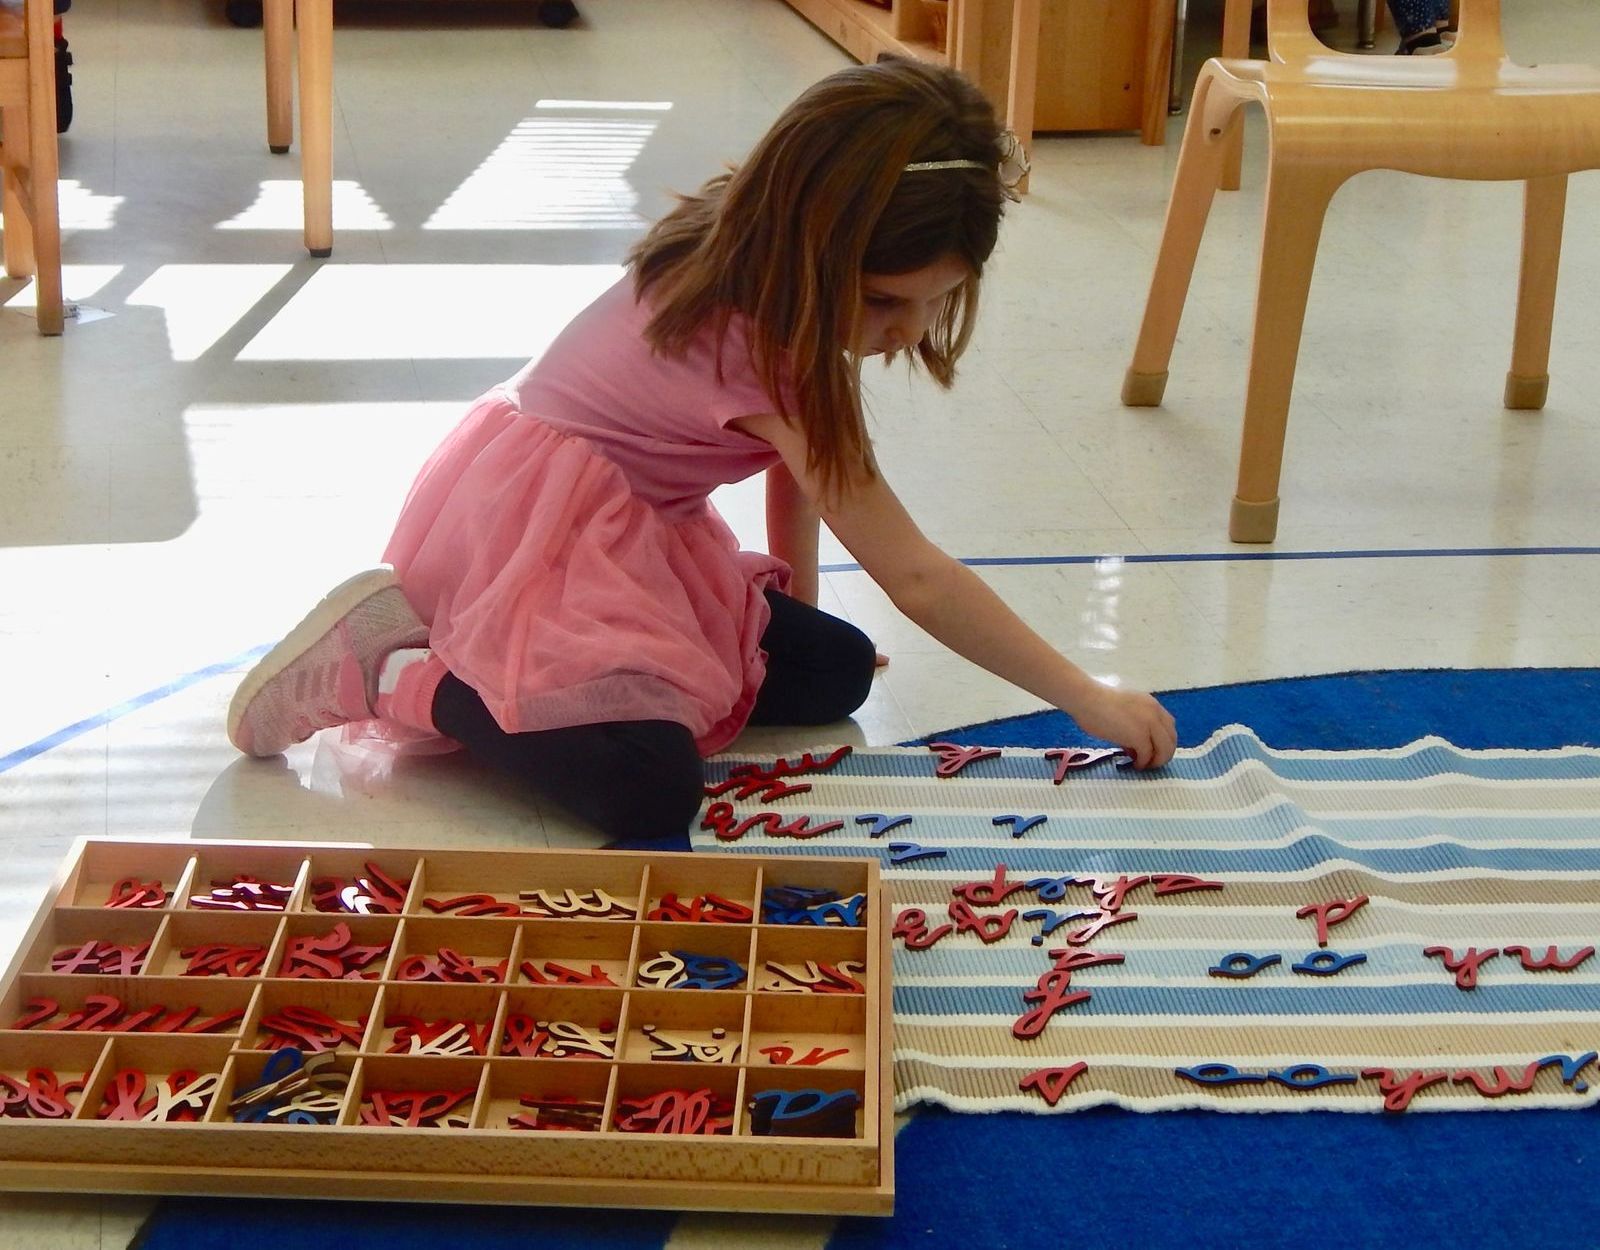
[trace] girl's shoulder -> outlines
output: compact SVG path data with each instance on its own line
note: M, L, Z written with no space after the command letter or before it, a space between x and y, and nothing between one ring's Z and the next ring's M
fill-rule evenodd
M751 349L752 338L747 319L739 314L705 319L680 346L670 349L653 347L649 326L656 313L648 292L638 293L630 270L602 291L569 322L542 354L529 361L507 384L518 407L525 412L575 419L581 413L586 424L612 423L662 431L680 428L703 437L706 420L723 427L733 417L776 410Z
M628 269L575 317L567 329L580 331L585 338L598 337L615 342L621 339L636 340L655 353L691 364L713 362L720 357L725 368L739 369L750 363L753 334L748 317L736 310L716 311L702 319L679 349L670 351L654 350L650 328L658 308L649 291L639 292L633 271Z

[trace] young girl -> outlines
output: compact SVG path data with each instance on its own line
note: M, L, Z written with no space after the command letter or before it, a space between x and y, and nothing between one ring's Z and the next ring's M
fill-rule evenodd
M1450 50L1450 45L1444 42L1443 35L1449 30L1451 15L1451 0L1387 0L1400 38L1397 54L1404 55L1427 54Z
M858 375L863 358L905 352L947 387L972 331L980 274L996 242L1011 154L986 99L958 73L913 61L889 61L836 72L799 97L736 172L714 178L660 221L631 253L631 273L575 318L541 358L479 400L420 471L379 568L333 590L243 681L229 710L229 737L246 754L273 755L323 727L378 718L382 728L446 737L612 837L681 836L702 802L701 757L726 747L746 724L814 725L844 719L864 702L876 663L874 645L857 629L816 609L819 518L908 617L952 649L1070 714L1084 730L1127 749L1140 769L1165 764L1176 746L1173 720L1150 695L1103 686L1046 645L976 575L923 537L877 470L862 415ZM744 552L706 498L713 488L765 471L771 556Z

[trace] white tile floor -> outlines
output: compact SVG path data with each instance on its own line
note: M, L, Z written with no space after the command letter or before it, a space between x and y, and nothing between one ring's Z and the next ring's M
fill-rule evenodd
M226 26L215 3L130 0L70 12L78 118L62 145L69 295L111 317L72 325L59 341L35 337L23 283L0 282L0 955L13 949L70 839L82 834L585 845L590 841L458 761L417 766L384 782L357 783L335 752L309 744L271 763L240 761L222 737L220 717L250 650L278 636L326 587L375 557L413 469L470 398L516 369L615 267L643 221L750 145L784 103L845 58L778 0L582 0L582 25L548 32L513 7L341 7L337 51L337 244L331 261L310 262L299 245L295 162L264 151L258 35ZM1225 552L1259 221L1259 162L1214 210L1162 410L1125 411L1117 399L1149 275L1182 124L1161 150L1118 135L1051 139L1040 145L1031 197L1008 219L964 381L952 395L869 372L885 471L930 534L959 557L1107 555L1097 564L985 567L982 574L1038 628L1096 673L1155 689L1366 667L1600 664L1600 558L1592 554L1125 564L1119 554ZM1538 416L1502 410L1517 256L1518 189L1371 174L1341 191L1328 222L1306 327L1284 479L1279 551L1600 546L1594 486L1600 431L1590 371L1600 330L1600 174L1573 179L1547 409ZM825 736L879 744L1036 706L1029 698L951 656L895 614L861 573L830 574L823 603L867 628L894 660L855 723ZM55 1250L123 1247L146 1209L141 1199L0 1198L0 1245ZM1585 0L1505 0L1510 45L1519 59L1600 59L1600 11ZM684 1221L674 1245L747 1244L752 1229L709 1218ZM761 542L758 486L727 491L726 510L752 545ZM1215 6L1195 2L1190 53L1214 49ZM516 182L529 159L552 176L534 197ZM787 1230L785 1245L821 1244L823 1225ZM800 746L795 735L766 734L751 745Z

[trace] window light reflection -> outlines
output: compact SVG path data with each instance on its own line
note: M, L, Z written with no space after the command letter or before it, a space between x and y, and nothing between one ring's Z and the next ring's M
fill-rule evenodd
M1077 646L1084 650L1108 652L1116 650L1122 639L1120 624L1120 599L1126 561L1121 556L1102 556L1094 563L1094 575L1084 608L1079 617L1080 628Z
M266 180L260 183L260 192L255 202L236 216L217 225L218 230L290 230L298 232L304 229L304 200L301 181L297 180ZM332 184L332 211L336 230L392 230L394 224L358 182L335 179Z
M292 269L288 264L234 265L206 264L171 264L162 266L127 297L127 305L158 308L164 311L172 361L180 362L196 361L267 295Z
M60 223L62 230L109 230L113 227L116 210L125 202L126 196L105 196L94 193L77 180L63 178L58 185Z
M674 107L670 101L607 101L555 100L547 99L536 102L535 108L542 110L556 109L561 110L620 111L666 111Z
M123 270L123 265L73 265L63 264L62 271L64 301L68 303L77 303L92 299ZM8 299L0 299L0 306L10 310L30 312L36 308L35 284L31 280Z
M423 225L428 230L524 230L635 229L646 223L636 211L639 195L624 177L656 129L656 121L629 117L537 116L525 118ZM669 108L671 104L614 102L540 101L535 109L592 113L605 108L623 112Z
M513 366L543 351L570 319L622 274L621 265L424 264L388 265L321 265L238 355L244 361L499 359Z

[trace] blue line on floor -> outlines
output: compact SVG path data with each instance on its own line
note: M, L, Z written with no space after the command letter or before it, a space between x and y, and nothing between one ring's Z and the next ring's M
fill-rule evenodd
M1362 559L1374 559L1575 555L1600 555L1600 546L1550 546L1546 547L1319 551L1291 552L1261 551L1034 556L965 558L961 562L969 567L1090 565L1106 561L1136 564ZM53 748L135 711L264 654L271 644L263 644L225 661L199 669L83 720L0 757L0 775ZM819 573L861 572L859 563L819 565Z
M1588 546L1439 549L1385 549L1293 552L1265 551L1075 555L1056 556L978 557L962 559L962 563L970 567L1012 566L1088 565L1110 562L1133 564L1371 559L1574 555L1600 555L1600 547ZM819 565L819 573L860 572L861 566L855 563Z
M228 671L265 653L270 644L263 644L232 658L186 674L164 685L137 695L111 708L63 728L0 758L0 774L68 741L107 724L145 706L175 694L199 682Z

